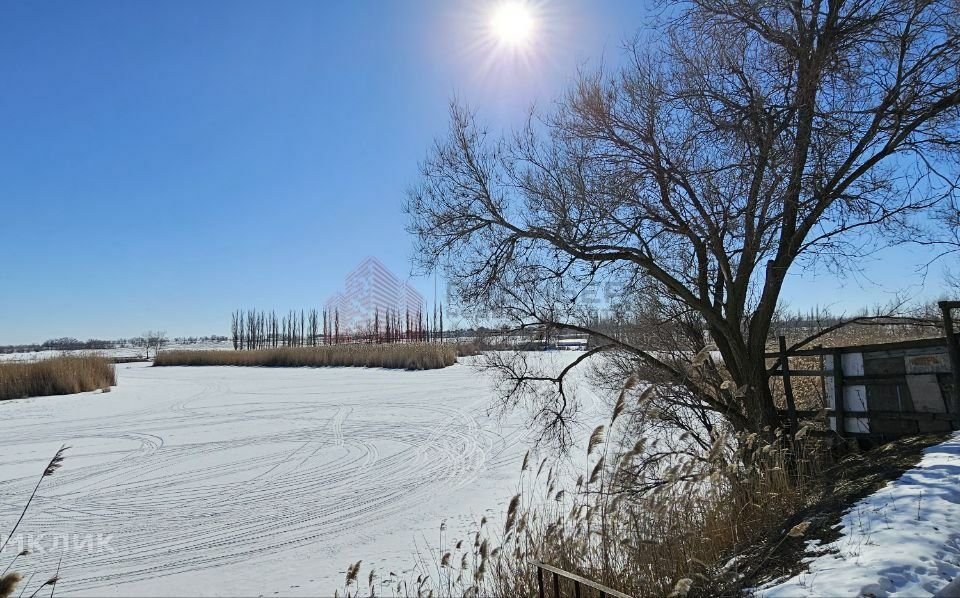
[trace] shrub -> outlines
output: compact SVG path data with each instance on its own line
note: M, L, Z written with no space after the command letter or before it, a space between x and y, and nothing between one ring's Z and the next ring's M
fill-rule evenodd
M404 343L379 345L363 344L349 344L313 347L288 347L243 351L210 350L206 351L178 350L160 352L154 362L154 366L251 366L274 367L327 367L348 366L416 370L436 369L452 365L457 362L458 353L456 345L439 343Z
M29 363L0 363L0 400L5 400L38 396L61 395L108 388L116 383L114 365L106 358L99 356L62 356Z

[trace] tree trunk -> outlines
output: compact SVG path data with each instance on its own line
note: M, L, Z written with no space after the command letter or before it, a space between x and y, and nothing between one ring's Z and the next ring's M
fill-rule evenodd
M720 334L718 330L712 328L711 333L724 360L724 366L738 389L745 388L745 393L741 400L741 413L743 421L737 423L736 418L729 418L735 427L745 426L746 431L762 433L772 439L773 432L782 424L769 385L769 378L766 368L766 361L764 356L766 349L763 344L757 343L757 350L739 335L733 338Z
M754 365L746 372L744 383L747 387L744 403L747 418L757 432L772 439L774 431L781 426L781 419L777 410L769 385L769 378L765 368L765 361L762 356L750 362Z

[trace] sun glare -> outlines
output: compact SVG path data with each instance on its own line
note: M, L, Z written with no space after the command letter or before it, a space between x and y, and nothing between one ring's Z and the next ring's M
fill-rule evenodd
M471 64L471 75L479 79L484 87L502 89L506 87L517 90L546 74L556 50L558 25L558 15L552 0L485 0L481 2L456 3L456 7L466 4L467 9L460 12L462 28L456 38L459 48Z
M525 3L518 1L509 1L501 4L495 9L490 22L491 29L496 38L502 43L515 46L528 42L535 28L535 23L531 11Z

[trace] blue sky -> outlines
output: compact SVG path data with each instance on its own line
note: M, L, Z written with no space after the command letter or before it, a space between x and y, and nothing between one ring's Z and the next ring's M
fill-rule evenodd
M616 61L620 42L644 23L643 4L635 1L543 0L534 3L542 18L533 58L524 62L490 50L483 41L491 2L454 0L227 2L4 2L0 4L0 172L0 344L37 341L56 336L113 338L136 335L148 328L167 330L172 335L227 333L230 311L237 307L289 308L319 306L353 265L372 254L399 274L409 273L410 244L400 204L431 141L446 130L448 101L454 95L479 108L484 119L504 130L520 122L530 103L549 104L569 83L578 66ZM830 304L842 309L883 299L885 290L905 285L917 252L893 251L866 270L879 284L862 288L852 281L838 291L833 278L790 282L787 295L793 305ZM432 281L418 280L417 287L432 297Z

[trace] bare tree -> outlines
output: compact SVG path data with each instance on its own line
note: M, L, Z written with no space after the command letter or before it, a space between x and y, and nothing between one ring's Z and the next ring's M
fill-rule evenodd
M692 391L696 408L720 415L740 430L761 430L781 424L768 384L764 353L783 284L790 269L825 265L842 272L879 245L917 235L911 216L938 204L955 193L960 95L960 8L956 0L696 0L673 5L672 19L629 49L630 66L615 74L584 75L555 112L529 125L510 139L491 139L469 110L453 105L449 137L437 144L421 167L421 182L410 191L406 206L422 269L444 267L458 302L512 320L520 327L542 327L590 333L599 346L591 352L614 351ZM627 311L686 340L687 366L648 349L639 339L592 327L578 300L585 291L604 283L618 288L612 308ZM559 392L550 408L562 416L565 397ZM692 369L688 359L696 348L703 357ZM560 383L565 372L543 377Z
M317 342L319 327L318 313L316 309L311 309L309 313L309 344L312 346L316 346Z
M143 344L146 351L146 358L149 359L149 352L152 347L156 354L167 344L168 339L165 331L158 331L148 330L142 334Z
M240 349L239 328L239 312L231 312L231 337L232 343L234 350Z
M960 300L960 272L947 268L944 273L945 281L945 294L949 299Z
M939 223L945 234L946 242L941 244L942 250L936 258L945 258L949 260L944 266L944 272L947 295L960 295L960 272L957 268L958 264L957 256L960 256L960 198L955 198L941 208L939 215ZM934 239L933 242L938 242L943 239Z
M158 331L155 335L154 341L155 353L159 353L168 342L168 338L165 331Z

